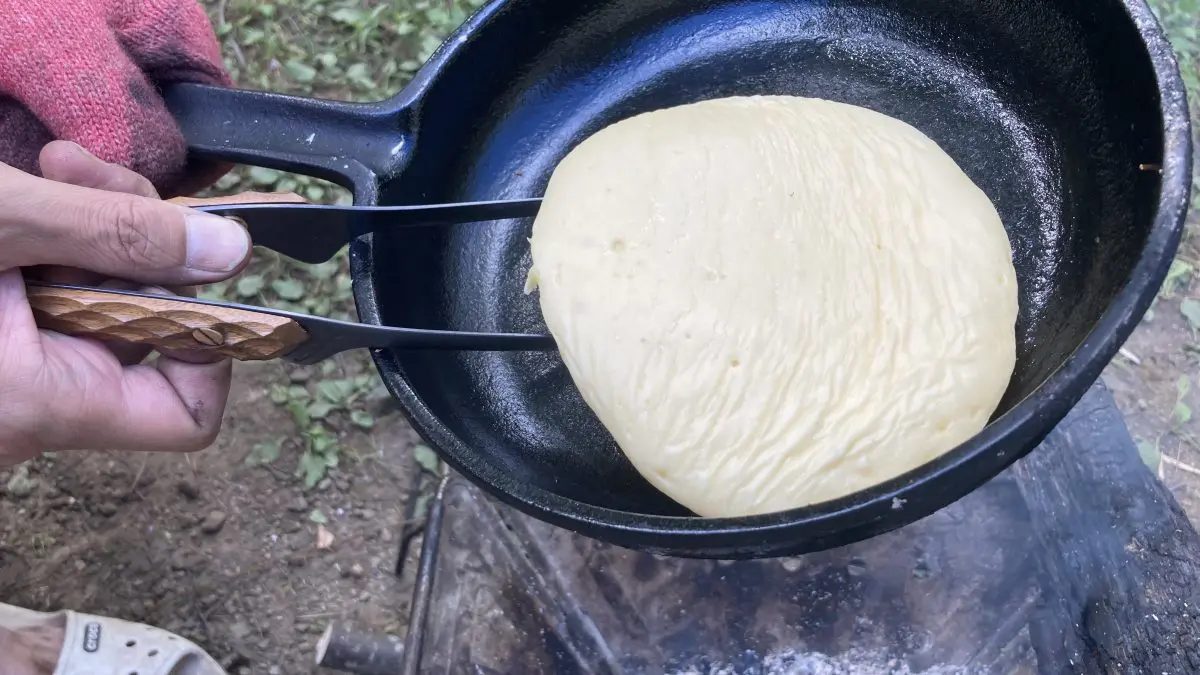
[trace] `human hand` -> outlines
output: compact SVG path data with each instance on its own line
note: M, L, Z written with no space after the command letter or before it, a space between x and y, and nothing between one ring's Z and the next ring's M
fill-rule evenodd
M0 162L37 175L39 151L53 138L75 141L106 161L122 165L148 178L165 197L189 194L212 183L229 168L225 165L187 162L185 141L159 95L158 87L176 82L228 85L217 42L201 6L194 0L6 0L0 3L0 139Z
M219 430L230 383L231 362L206 362L190 354L160 355L156 366L139 365L146 353L38 330L26 296L22 269L37 267L37 275L57 281L93 283L103 277L171 287L217 282L234 275L247 263L251 244L247 232L234 222L155 199L154 189L144 177L97 159L70 142L54 142L42 151L39 164L46 178L37 178L0 163L0 466L21 462L46 450L111 449L154 451L193 451L209 446Z

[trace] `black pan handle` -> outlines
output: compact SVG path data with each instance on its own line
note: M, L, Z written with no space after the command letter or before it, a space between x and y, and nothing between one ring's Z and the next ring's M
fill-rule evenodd
M299 97L268 92L234 89L194 84L174 84L163 89L164 98L188 142L191 151L202 157L284 170L326 179L353 190L358 204L376 202L379 183L401 170L411 152L412 139L407 108L392 101L376 103L351 103Z

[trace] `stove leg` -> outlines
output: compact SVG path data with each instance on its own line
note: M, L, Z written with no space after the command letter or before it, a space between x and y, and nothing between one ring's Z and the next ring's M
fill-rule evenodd
M415 456L410 454L410 467L411 477L408 488L405 492L406 498L403 514L403 520L399 536L398 552L394 572L398 577L403 575L404 568L412 543L422 532L425 526L426 514L419 514L417 510L422 501L426 473L422 466L416 461Z
M398 637L353 632L345 623L336 622L329 625L317 644L316 664L325 668L356 675L390 675L400 672L404 659L404 646Z
M420 671L421 655L432 594L443 520L445 492L450 476L448 470L441 478L436 492L431 501L414 589L402 665L402 669L394 671L403 675L417 675Z
M1109 391L1099 382L1035 451L1015 466L1018 484L1031 515L1032 536L1036 538L1043 599L1029 628L1042 673L1131 672L1168 673L1200 672L1200 537L1168 489L1145 466Z

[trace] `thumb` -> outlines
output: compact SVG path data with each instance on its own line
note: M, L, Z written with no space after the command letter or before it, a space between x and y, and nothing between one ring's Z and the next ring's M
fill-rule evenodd
M0 224L0 270L35 265L61 265L81 268L116 278L153 284L186 285L209 283L229 278L244 266L251 252L251 240L245 229L233 221L150 198L59 183L39 178L0 164Z

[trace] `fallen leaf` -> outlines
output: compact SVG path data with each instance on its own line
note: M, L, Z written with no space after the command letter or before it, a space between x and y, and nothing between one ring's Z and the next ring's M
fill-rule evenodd
M35 480L30 478L27 465L20 465L14 471L6 485L6 489L9 494L15 497L23 498L29 496L34 490L37 484Z
M318 550L327 550L331 548L334 542L334 535L322 525L318 524L317 529L316 546Z

